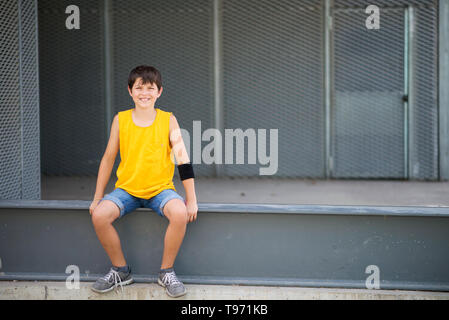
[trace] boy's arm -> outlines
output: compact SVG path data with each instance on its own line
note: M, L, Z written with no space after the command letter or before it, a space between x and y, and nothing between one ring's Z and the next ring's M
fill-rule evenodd
M110 178L115 159L119 149L119 130L118 115L116 115L113 120L111 128L110 138L107 147L100 164L97 180L96 189L94 197L94 200L98 200L103 198L105 189Z
M194 178L190 178L182 181L186 194L186 202L188 203L192 203L197 204L196 194L195 193Z
M190 161L182 137L179 125L175 116L171 113L170 122L170 145L171 145L174 157L178 166L183 164L190 163ZM196 196L194 182L194 178L190 178L188 179L182 180L186 195L186 204L189 222L196 220L197 214L198 209Z

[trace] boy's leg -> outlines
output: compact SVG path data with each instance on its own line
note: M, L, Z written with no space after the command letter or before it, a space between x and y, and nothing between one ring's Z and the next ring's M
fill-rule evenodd
M110 259L113 266L118 267L126 266L126 262L122 250L119 236L112 224L120 215L120 210L115 203L109 200L102 200L92 213L92 220L97 236Z
M161 269L165 269L172 268L185 234L187 222L187 210L185 204L182 200L178 199L170 199L165 205L163 209L163 213L167 218L169 220L169 224L166 231L164 242L164 247L162 260Z
M163 208L163 214L168 218L169 222L164 241L164 248L161 269L158 278L158 284L165 287L167 294L172 297L179 297L185 295L187 291L182 282L177 277L174 271L173 266L176 257L184 237L188 220L187 217L187 210L183 201L178 198L175 198L168 201Z

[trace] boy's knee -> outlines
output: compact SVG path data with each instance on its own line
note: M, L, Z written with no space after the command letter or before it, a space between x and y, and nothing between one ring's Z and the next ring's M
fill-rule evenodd
M116 218L118 218L116 210L115 211L112 207L98 206L96 207L92 213L92 221L94 225L98 225L109 224L113 222Z
M170 222L180 224L187 224L188 221L187 216L187 211L185 207L186 206L177 205L173 205L168 207L166 211L166 215Z

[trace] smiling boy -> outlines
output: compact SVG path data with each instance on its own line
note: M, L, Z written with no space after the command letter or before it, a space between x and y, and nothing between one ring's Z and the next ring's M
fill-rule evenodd
M114 117L111 129L110 138L99 168L95 196L89 210L96 233L112 264L112 268L105 276L98 279L92 287L94 291L102 293L112 290L117 286L132 283L131 270L127 264L122 251L119 236L111 223L140 207L150 208L169 220L164 240L164 247L160 272L158 278L158 283L165 288L168 295L172 297L178 297L187 293L182 282L177 277L173 268L174 262L184 237L187 223L196 220L198 208L194 185L194 174L180 133L180 128L176 118L171 112L167 112L155 107L155 103L163 92L161 74L156 68L149 66L138 66L131 71L128 80L128 91L134 102L135 108L120 112ZM103 197L104 191L109 179L118 151L120 151L121 161L117 171L117 181L112 192ZM176 159L178 170L186 193L186 201L177 193L172 181L174 172L173 152Z

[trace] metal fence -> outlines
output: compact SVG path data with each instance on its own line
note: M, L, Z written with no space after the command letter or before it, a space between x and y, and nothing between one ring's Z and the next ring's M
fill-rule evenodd
M72 1L45 1L39 0L39 30L41 114L41 129L42 173L50 175L93 175L97 173L100 161L106 146L105 94L104 73L104 57L103 42L104 34L101 21L100 1L81 0L76 2L80 10L80 29L67 29L65 24L68 16L65 12L67 6L71 5Z
M36 2L24 1L6 1L1 11L2 41L2 95L2 164L3 198L20 198L40 191L22 191L19 185L39 190L39 181L36 177L40 143L42 173L49 175L96 175L107 141L113 115L119 111L134 107L126 89L128 72L139 63L153 65L162 71L164 91L156 106L173 112L190 135L189 145L193 159L194 121L201 121L201 134L208 128L267 130L267 155L271 152L269 129L278 129L278 171L271 177L438 179L438 114L437 91L438 1L389 0L375 1L380 10L380 30L368 30L364 24L369 14L364 11L371 1L342 0L274 1L198 0L142 1L80 0L75 3L80 8L80 29L66 29L65 24L68 14L64 11L73 2L66 0L40 0ZM223 164L205 164L197 154L196 172L200 176L258 176L261 163L250 164L247 153L242 164ZM38 5L39 33L39 73L35 55L36 13L26 9ZM27 81L39 74L40 100L36 91L37 81ZM21 122L29 112L34 115L29 125ZM200 141L200 152L211 141ZM31 183L20 181L32 175ZM40 111L40 130L36 115ZM33 174L18 174L26 169Z
M372 2L368 1L335 1L333 14L334 22L333 62L334 78L333 92L332 139L334 166L333 177L339 178L354 177L375 178L438 179L438 130L437 75L438 71L437 54L437 1L375 1L381 10L380 19L380 30L368 30L364 27L366 18L365 9Z

